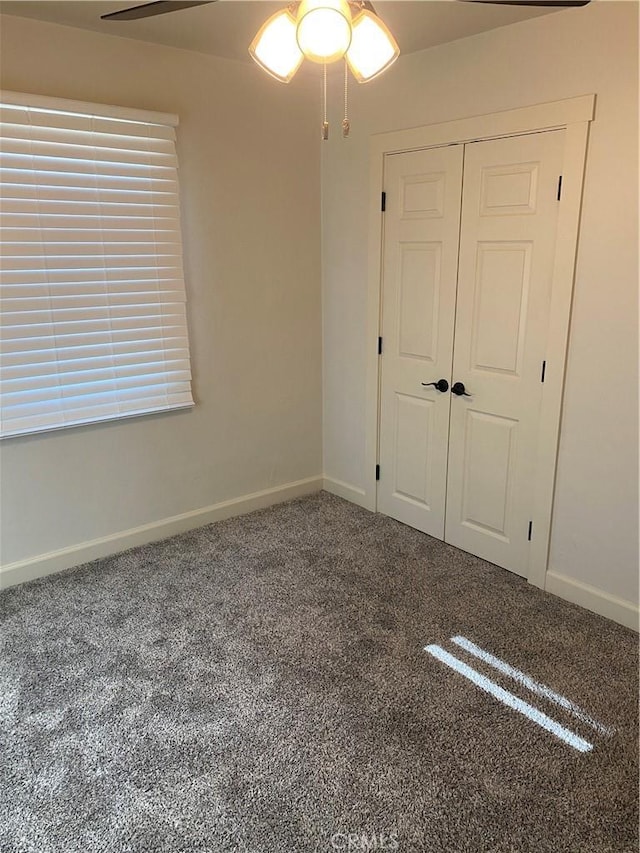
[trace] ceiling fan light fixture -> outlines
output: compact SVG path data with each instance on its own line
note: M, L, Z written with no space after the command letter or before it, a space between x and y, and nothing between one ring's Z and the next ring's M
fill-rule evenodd
M317 63L330 63L343 57L349 48L352 36L351 11L347 0L302 0L297 13L297 28L296 33L298 46L306 58Z
M358 82L363 83L376 77L392 65L400 53L398 45L390 31L376 14L369 0L293 0L288 7L275 14L265 22L250 45L249 52L253 59L272 76L283 82L289 82L305 58L323 66L322 83L322 105L323 109L322 140L329 139L329 125L327 109L327 64L344 59L344 117L341 124L343 138L349 137L350 125L348 114L348 88L349 68Z
M346 54L346 58L353 75L359 83L367 82L376 77L392 65L398 57L400 52L398 45L389 29L377 15L367 9L362 9L353 21L351 44Z
M304 57L298 45L296 34L297 22L288 9L283 9L269 18L259 30L249 48L249 52L252 58L269 74L282 82L288 83L296 73L302 62Z

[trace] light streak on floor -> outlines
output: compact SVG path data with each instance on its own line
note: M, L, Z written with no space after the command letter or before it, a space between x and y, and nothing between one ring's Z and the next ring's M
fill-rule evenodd
M481 689L514 710L522 714L564 742L581 752L587 752L593 750L593 745L536 708L505 689L438 645L432 644L425 647L427 652L472 682Z

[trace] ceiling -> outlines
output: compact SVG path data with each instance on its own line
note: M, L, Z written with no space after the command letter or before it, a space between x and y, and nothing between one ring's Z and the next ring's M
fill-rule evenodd
M143 3L145 0L121 0L117 2L97 0L81 0L77 2L22 0L22 2L0 2L0 12L146 41L228 58L249 61L247 47L263 21L271 14L286 5L287 0L276 2L269 0L223 0L201 7L195 7L137 21L100 21L100 15ZM376 0L375 9L395 35L402 53L409 53L545 14L557 13L557 9L513 6L440 0ZM564 10L561 14L579 14L580 9Z

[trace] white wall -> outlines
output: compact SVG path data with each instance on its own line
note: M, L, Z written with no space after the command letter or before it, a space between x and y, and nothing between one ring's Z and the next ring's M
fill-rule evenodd
M193 410L6 440L0 446L2 473L2 560L9 564L256 492L321 474L320 175L316 87L310 99L305 82L279 87L256 66L4 15L1 30L1 70L4 89L177 113L187 294L196 406Z
M548 587L588 604L622 619L620 607L631 621L634 613L624 605L638 603L638 475L637 398L638 240L637 200L638 178L638 8L635 2L596 2L583 9L565 10L405 57L388 73L368 86L353 89L351 100L352 135L346 142L336 136L323 145L322 178L323 218L324 475L361 490L364 486L367 221L369 135L504 110L596 92L596 118L591 129L574 300L549 568L560 579ZM339 125L339 82L334 80L332 123Z

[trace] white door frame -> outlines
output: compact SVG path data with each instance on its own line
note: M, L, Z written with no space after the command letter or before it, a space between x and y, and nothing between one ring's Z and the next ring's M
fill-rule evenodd
M547 365L540 412L538 453L534 489L534 535L532 539L528 575L529 582L544 589L547 570L564 379L589 123L594 119L595 94L564 100L416 128L373 135L370 142L370 183L368 261L367 334L368 343L366 401L365 492L362 504L374 512L378 506L375 470L378 459L380 361L377 347L381 316L381 268L383 223L380 200L384 185L384 156L388 154L453 144L458 144L556 129L566 129L562 188L552 286L549 333L546 354Z

